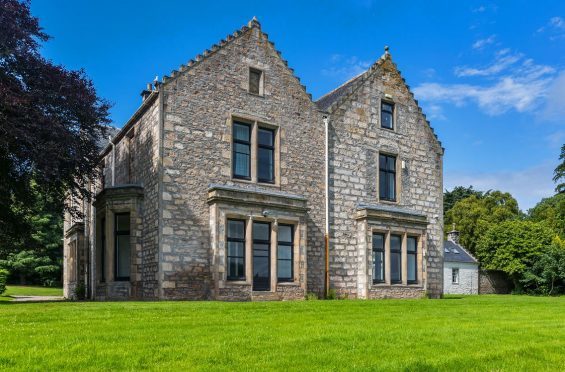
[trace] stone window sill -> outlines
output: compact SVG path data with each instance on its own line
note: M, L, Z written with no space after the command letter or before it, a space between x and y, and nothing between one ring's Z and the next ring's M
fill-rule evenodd
M299 283L293 282L279 282L278 281L277 286L294 287L299 287L300 285Z
M231 181L235 183L247 184L248 185L263 186L268 188L279 189L280 189L280 185L278 182L272 183L262 182L237 178L232 177Z

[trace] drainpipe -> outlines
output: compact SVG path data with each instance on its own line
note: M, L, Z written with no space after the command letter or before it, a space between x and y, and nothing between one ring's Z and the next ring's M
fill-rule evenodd
M112 171L111 184L112 188L114 186L115 178L115 145L112 141L112 139L110 135L109 137L109 141L112 146Z
M325 286L324 284L325 295L326 299L328 297L330 284L329 275L329 119L326 115L323 118L325 129Z

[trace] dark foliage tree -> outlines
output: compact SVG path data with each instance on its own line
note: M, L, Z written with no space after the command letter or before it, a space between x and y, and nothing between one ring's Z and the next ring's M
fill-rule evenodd
M561 148L561 151L559 159L561 162L556 168L554 172L554 175L553 180L557 183L555 191L559 193L565 193L565 144L563 144Z
M466 187L462 186L455 186L451 191L445 190L443 199L444 205L444 217L450 209L455 205L455 203L468 197L474 195L479 198L483 196L483 192L473 189L473 186Z
M29 1L1 0L0 5L0 242L17 243L29 228L29 214L36 201L32 185L38 188L43 195L48 195L53 200L63 200L68 193L81 197L90 198L87 182L95 176L98 153L97 140L106 134L109 104L97 95L93 85L83 71L70 71L43 58L39 52L39 44L48 40L48 35L43 32L37 19L31 15Z

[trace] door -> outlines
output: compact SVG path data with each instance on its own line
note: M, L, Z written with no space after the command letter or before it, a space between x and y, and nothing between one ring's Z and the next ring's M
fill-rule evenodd
M266 222L253 222L253 227L252 231L253 237L253 291L269 291L270 289L270 223Z

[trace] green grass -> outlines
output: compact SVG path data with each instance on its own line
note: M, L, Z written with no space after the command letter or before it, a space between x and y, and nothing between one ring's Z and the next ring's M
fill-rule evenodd
M555 298L516 296L474 296L439 300L323 301L251 303L194 302L32 303L0 303L0 369L68 370L89 369L135 370L144 369L175 370L345 370L356 369L393 370L565 370L565 297Z
M25 286L9 285L4 293L0 297L0 301L10 301L13 299L9 296L15 295L28 296L62 296L63 292L62 288L54 288L35 286Z

